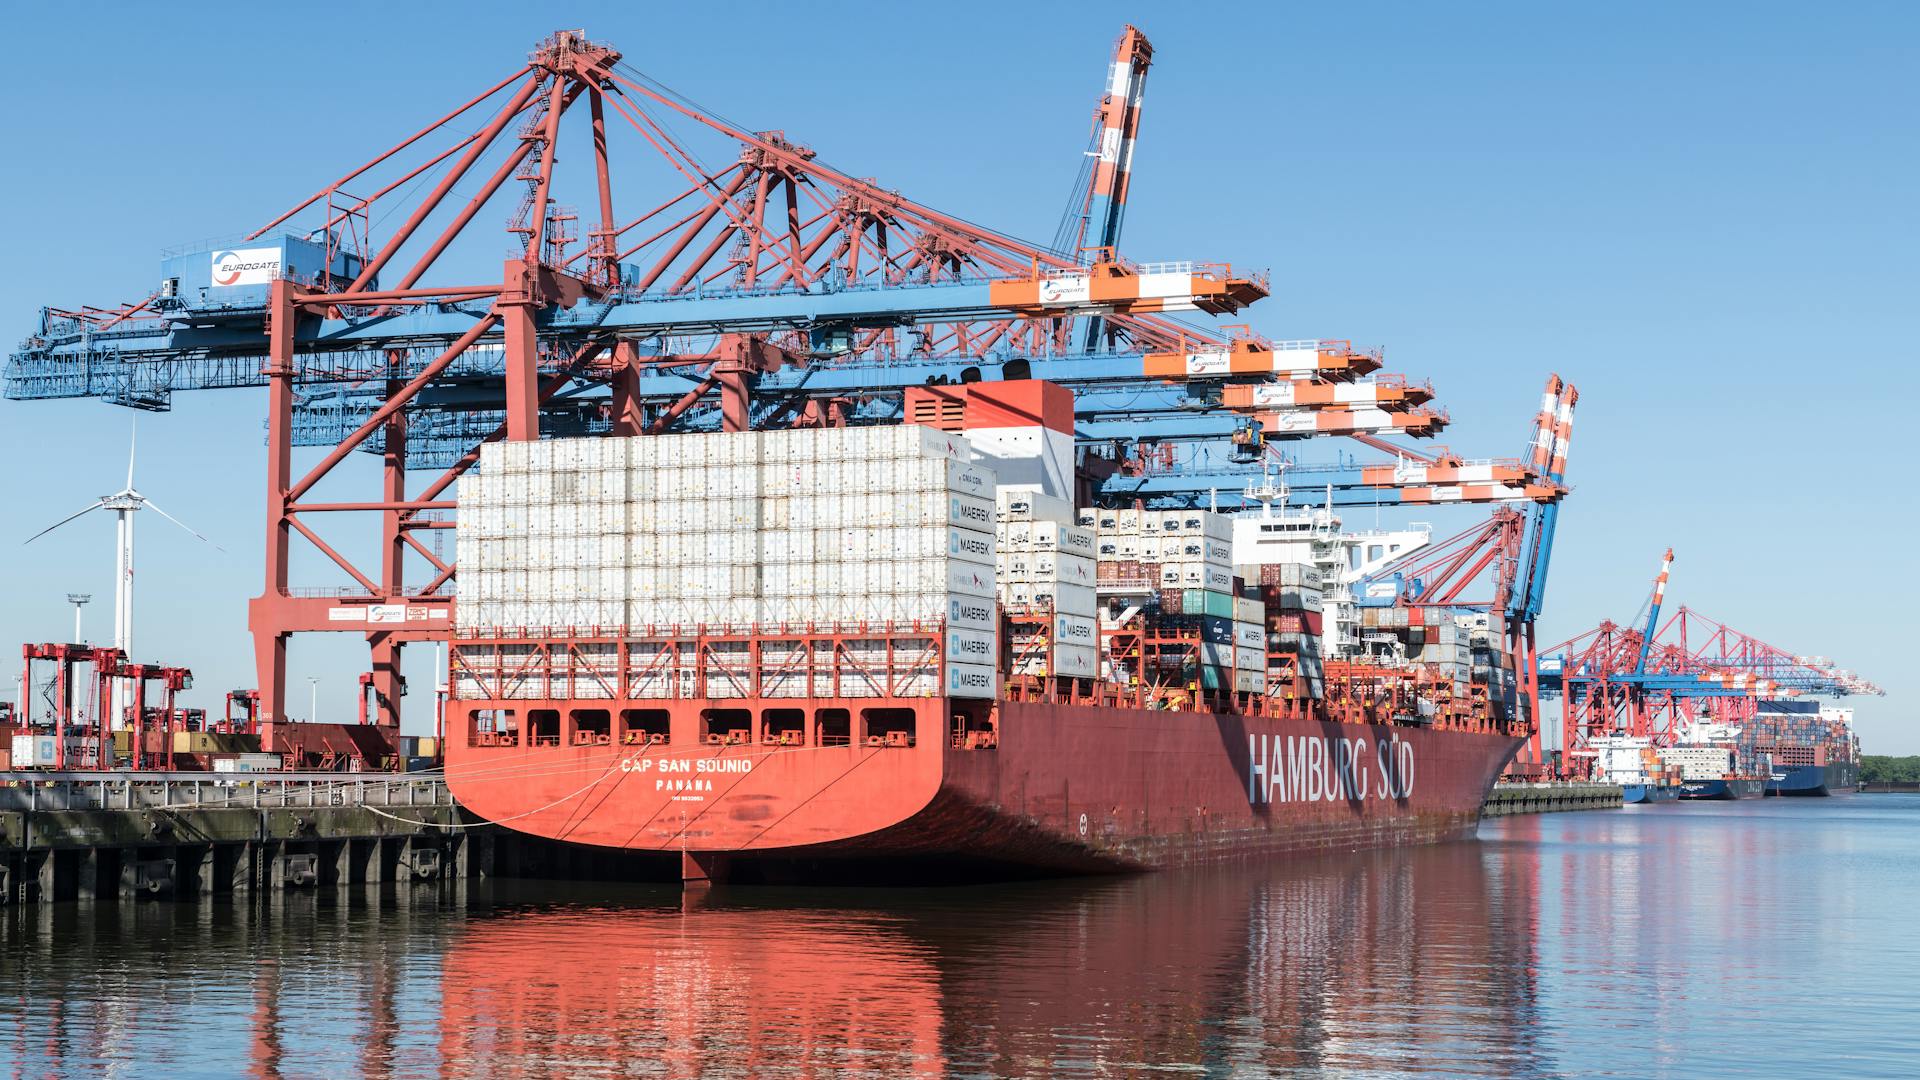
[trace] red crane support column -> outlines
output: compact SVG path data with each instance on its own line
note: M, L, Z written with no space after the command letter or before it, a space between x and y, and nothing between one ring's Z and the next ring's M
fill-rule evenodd
M126 655L116 650L95 650L90 654L99 695L90 738L95 748L94 768L101 771L112 767L111 749L112 745L110 724L107 719L112 709L114 677L107 677L104 673L122 671Z
M70 674L64 652L57 659L56 673L55 768L63 771L66 767L66 733L68 716L72 708Z
M290 502L294 358L293 343L295 312L289 283L285 279L273 281L267 322L269 359L264 374L268 377L265 580L262 594L250 604L249 623L255 644L259 700L256 714L264 751L276 751L275 725L285 722L287 624L286 613L291 524L287 508Z
M525 260L508 260L505 265L502 292L495 307L501 318L504 336L506 439L510 441L526 441L539 439L537 343L534 315L538 299L535 294L533 276Z
M405 603L404 572L406 542L402 527L410 514L398 508L406 499L407 420L404 410L395 410L384 424L383 471L383 500L390 508L382 512L381 585L388 603ZM389 630L368 633L375 703L374 722L397 738L400 724L401 670L402 645ZM401 366L407 353L401 350L389 350L388 399L400 395L407 381Z
M135 718L131 735L131 754L132 768L136 771L143 769L146 727L146 687L149 675L146 665L134 665L130 668L134 681L134 702Z
M177 692L180 687L180 680L175 673L170 672L165 683L165 708L166 712L164 754L165 769L171 772L174 768Z
M615 344L612 351L613 360L612 399L612 434L616 436L636 436L642 434L645 428L643 412L639 403L638 364L637 350L631 342L622 341Z

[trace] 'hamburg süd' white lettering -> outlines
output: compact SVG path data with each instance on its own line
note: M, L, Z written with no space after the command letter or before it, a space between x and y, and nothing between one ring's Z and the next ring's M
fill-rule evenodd
M1366 737L1346 738L1249 734L1248 769L1248 793L1249 803L1362 801L1368 799L1404 799L1412 796L1414 772L1413 745L1394 736L1371 748ZM1379 784L1375 784L1370 765L1379 768Z

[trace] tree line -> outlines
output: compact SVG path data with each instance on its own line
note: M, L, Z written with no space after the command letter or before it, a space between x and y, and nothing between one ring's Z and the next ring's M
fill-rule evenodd
M1859 775L1862 782L1874 783L1893 782L1920 782L1920 755L1901 756L1877 755L1862 755Z

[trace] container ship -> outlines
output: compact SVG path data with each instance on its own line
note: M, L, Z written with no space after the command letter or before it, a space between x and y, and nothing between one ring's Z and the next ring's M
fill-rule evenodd
M1623 804L1634 804L1673 802L1680 798L1683 788L1682 769L1663 762L1649 737L1618 734L1609 736L1597 736L1589 739L1589 750L1593 758L1592 777L1596 781L1621 786Z
M1745 733L1743 728L1727 724L1700 721L1683 728L1675 745L1659 750L1661 764L1678 770L1680 777L1680 798L1693 800L1735 800L1762 796L1771 767L1767 757Z
M1237 517L1204 511L1077 506L1071 392L1036 380L911 390L903 424L492 443L458 487L461 594L449 663L446 777L461 805L490 820L552 839L675 856L690 881L743 872L798 873L825 860L935 860L1067 872L1121 871L1458 838L1473 829L1488 789L1531 730L1532 718L1487 614L1367 618L1350 587L1392 544L1340 532L1331 512L1266 507Z
M1798 701L1762 701L1747 729L1769 758L1771 768L1765 780L1765 794L1772 796L1822 796L1851 793L1858 788L1859 755L1858 740L1851 728L1852 710Z

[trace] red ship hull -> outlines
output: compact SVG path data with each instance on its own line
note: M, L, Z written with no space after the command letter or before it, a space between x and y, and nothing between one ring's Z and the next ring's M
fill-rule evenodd
M1173 867L1280 855L1443 841L1469 833L1491 785L1523 740L1501 734L1076 704L999 702L998 747L965 749L944 738L917 737L912 745L706 745L677 718L671 742L647 746L618 745L450 747L447 774L454 794L468 810L518 830L567 842L672 854L745 858L960 857L1063 872L1095 872ZM946 718L938 698L915 707L917 733L942 732Z

